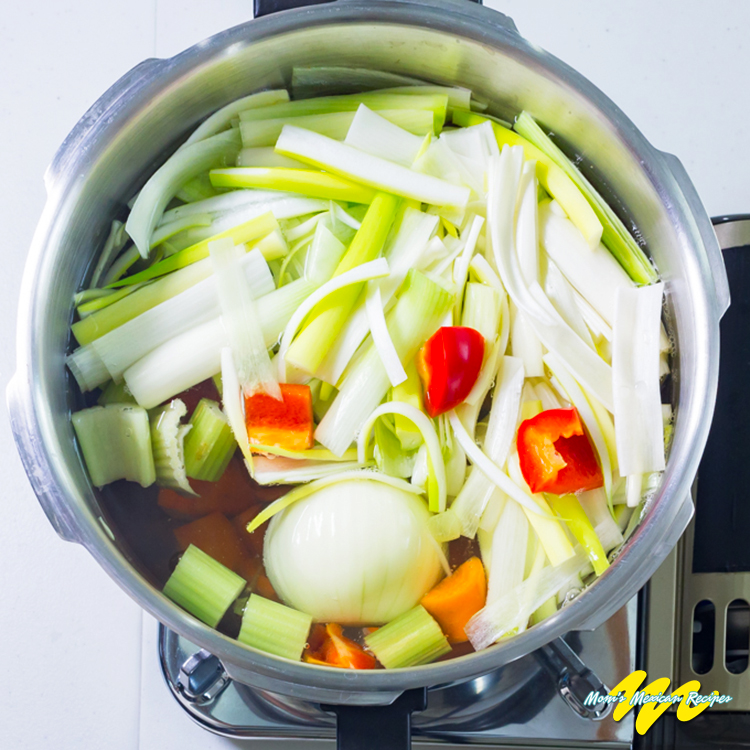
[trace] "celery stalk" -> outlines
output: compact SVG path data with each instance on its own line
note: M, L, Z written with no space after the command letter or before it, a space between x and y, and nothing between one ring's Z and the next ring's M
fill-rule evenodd
M150 424L152 449L153 453L157 484L174 489L189 495L195 495L187 479L183 449L185 436L191 429L191 425L180 425L181 418L185 416L187 410L184 402L179 399L175 399L168 404L149 414Z
M126 230L144 258L148 258L151 235L169 201L174 197L181 185L205 171L212 168L235 162L241 146L239 134L234 129L197 142L177 151L148 181L141 190L131 211L126 224Z
M156 479L147 411L139 406L119 404L112 404L82 410L73 414L71 419L92 483L98 488L120 479L138 482L143 487L151 485Z
M191 544L183 554L175 569L162 590L166 596L181 606L200 620L212 627L216 627L234 600L239 596L246 584L245 580L205 553L197 547Z
M261 215L253 217L243 223L220 232L174 254L140 272L112 284L111 286L117 286L128 285L150 280L155 278L186 267L208 257L209 253L208 248L209 243L226 238L232 239L235 245L245 244L261 238L278 228L278 224L271 210Z
M465 207L470 195L469 189L426 174L421 173L379 157L368 154L339 142L287 124L282 131L276 145L276 151L373 188L438 206L448 206L460 209Z
M346 376L333 403L316 430L316 439L334 453L340 455L346 450L368 417L381 401L389 389L390 383L374 346L370 343ZM389 333L402 363L409 364L423 342L434 332L453 301L453 296L438 284L419 272L412 270L408 274L398 301L386 317Z
M189 423L192 429L187 433L184 442L184 457L187 476L194 479L214 482L220 480L236 449L236 443L227 419L217 402L204 398L199 402L190 418Z
M449 652L451 648L445 636L437 623L422 606L418 606L402 615L365 637L365 643L386 669L405 668L429 663Z
M551 506L566 524L575 538L586 551L597 576L601 575L609 566L608 558L594 529L575 495L570 494L562 496L547 494L546 496Z
M229 168L212 170L209 175L213 185L222 187L239 188L264 188L299 193L312 197L337 200L354 203L371 203L375 194L373 190L324 172L308 169L264 168Z
M244 612L238 640L250 647L292 660L299 660L305 647L312 622L311 616L264 598L256 594L251 594Z
M528 113L524 112L516 120L515 129L549 157L571 179L586 198L603 226L602 240L629 275L637 284L651 284L657 280L656 272L645 254L618 216L574 164L539 126Z
M327 352L338 336L362 291L362 284L342 289L326 298L312 311L309 322L287 350L286 359L291 365L310 374L315 374ZM375 196L360 227L349 248L336 269L335 276L340 275L363 263L374 260L380 253L393 221L399 202L395 196L383 193Z

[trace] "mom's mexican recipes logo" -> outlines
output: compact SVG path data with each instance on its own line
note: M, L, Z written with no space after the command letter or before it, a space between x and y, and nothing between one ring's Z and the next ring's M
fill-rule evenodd
M637 670L626 677L606 695L601 695L598 691L590 692L584 702L585 706L593 706L603 703L615 704L613 719L619 721L637 706L641 707L634 726L639 734L644 734L663 713L672 705L677 705L676 717L681 721L688 721L694 718L708 708L731 701L732 697L728 695L720 695L717 690L707 695L700 694L700 682L696 680L689 681L668 694L670 678L658 678L644 688L640 689L647 676L645 671Z

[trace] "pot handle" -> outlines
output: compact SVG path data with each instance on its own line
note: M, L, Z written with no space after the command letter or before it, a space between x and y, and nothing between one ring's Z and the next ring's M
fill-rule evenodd
M427 706L427 688L405 691L389 706L320 705L324 711L337 714L337 750L411 750L411 714L416 711L424 711Z
M37 436L38 429L29 391L30 376L26 367L19 367L7 386L6 395L12 433L25 471L42 508L50 523L63 541L80 542L73 520L69 518L66 504L61 497L54 481L51 480L51 468L41 440Z
M730 293L727 275L720 246L711 221L708 217L696 190L680 160L672 154L661 152L667 165L684 195L691 213L695 219L698 232L702 238L714 287L714 291L720 320L730 305Z
M149 58L138 64L120 78L87 110L67 136L55 154L44 175L45 186L49 192L57 176L63 171L72 154L79 152L80 146L99 123L112 115L119 102L126 100L132 95L132 91L148 78L152 79L155 70L168 65L169 61L153 58Z
M272 13L331 2L331 0L254 0L254 18L258 18ZM483 0L469 0L481 6Z

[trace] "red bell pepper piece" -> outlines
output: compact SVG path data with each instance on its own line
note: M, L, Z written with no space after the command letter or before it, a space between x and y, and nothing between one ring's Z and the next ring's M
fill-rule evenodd
M328 623L324 629L322 625L314 625L309 638L309 647L304 655L304 660L309 663L353 669L374 669L378 665L375 657L368 653L358 644L344 636L340 625L333 623Z
M594 489L603 486L603 476L592 446L584 431L576 409L572 408L550 409L522 422L518 430L517 445L520 466L523 476L532 492L545 492L561 495Z
M424 385L425 395L425 406L428 413L432 418L449 411L463 402L469 394L479 375L484 357L484 337L473 328L450 326L440 328L425 344L419 352L417 360L417 368Z
M258 392L246 398L245 402L246 412L246 424L250 443L280 447L294 451L304 450L312 447L314 443L313 433L314 427L311 390L308 385L287 384L283 383L280 386L282 397L281 401L275 399L263 392Z

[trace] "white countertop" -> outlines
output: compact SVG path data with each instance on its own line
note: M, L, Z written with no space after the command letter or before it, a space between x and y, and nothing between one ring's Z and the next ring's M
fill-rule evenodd
M234 747L234 743L210 736L190 723L176 708L156 674L150 623L143 630L148 643L145 669L141 669L142 619L140 609L103 573L83 549L58 539L38 506L18 460L4 410L0 415L0 447L5 471L0 536L2 669L4 688L0 704L0 746L5 750L81 750L104 747L108 750L170 750L192 746L210 749ZM750 43L750 4L729 0L663 0L657 4L647 0L567 0L489 0L484 3L513 17L523 35L565 60L605 91L634 121L655 146L676 154L684 163L711 215L750 212L747 174L750 134ZM0 284L0 386L4 390L14 369L15 312L26 251L44 202L43 172L61 141L83 113L112 82L145 57L169 57L206 36L251 18L251 0L107 0L30 0L26 3L6 3L0 20L1 134L0 226L3 230Z

